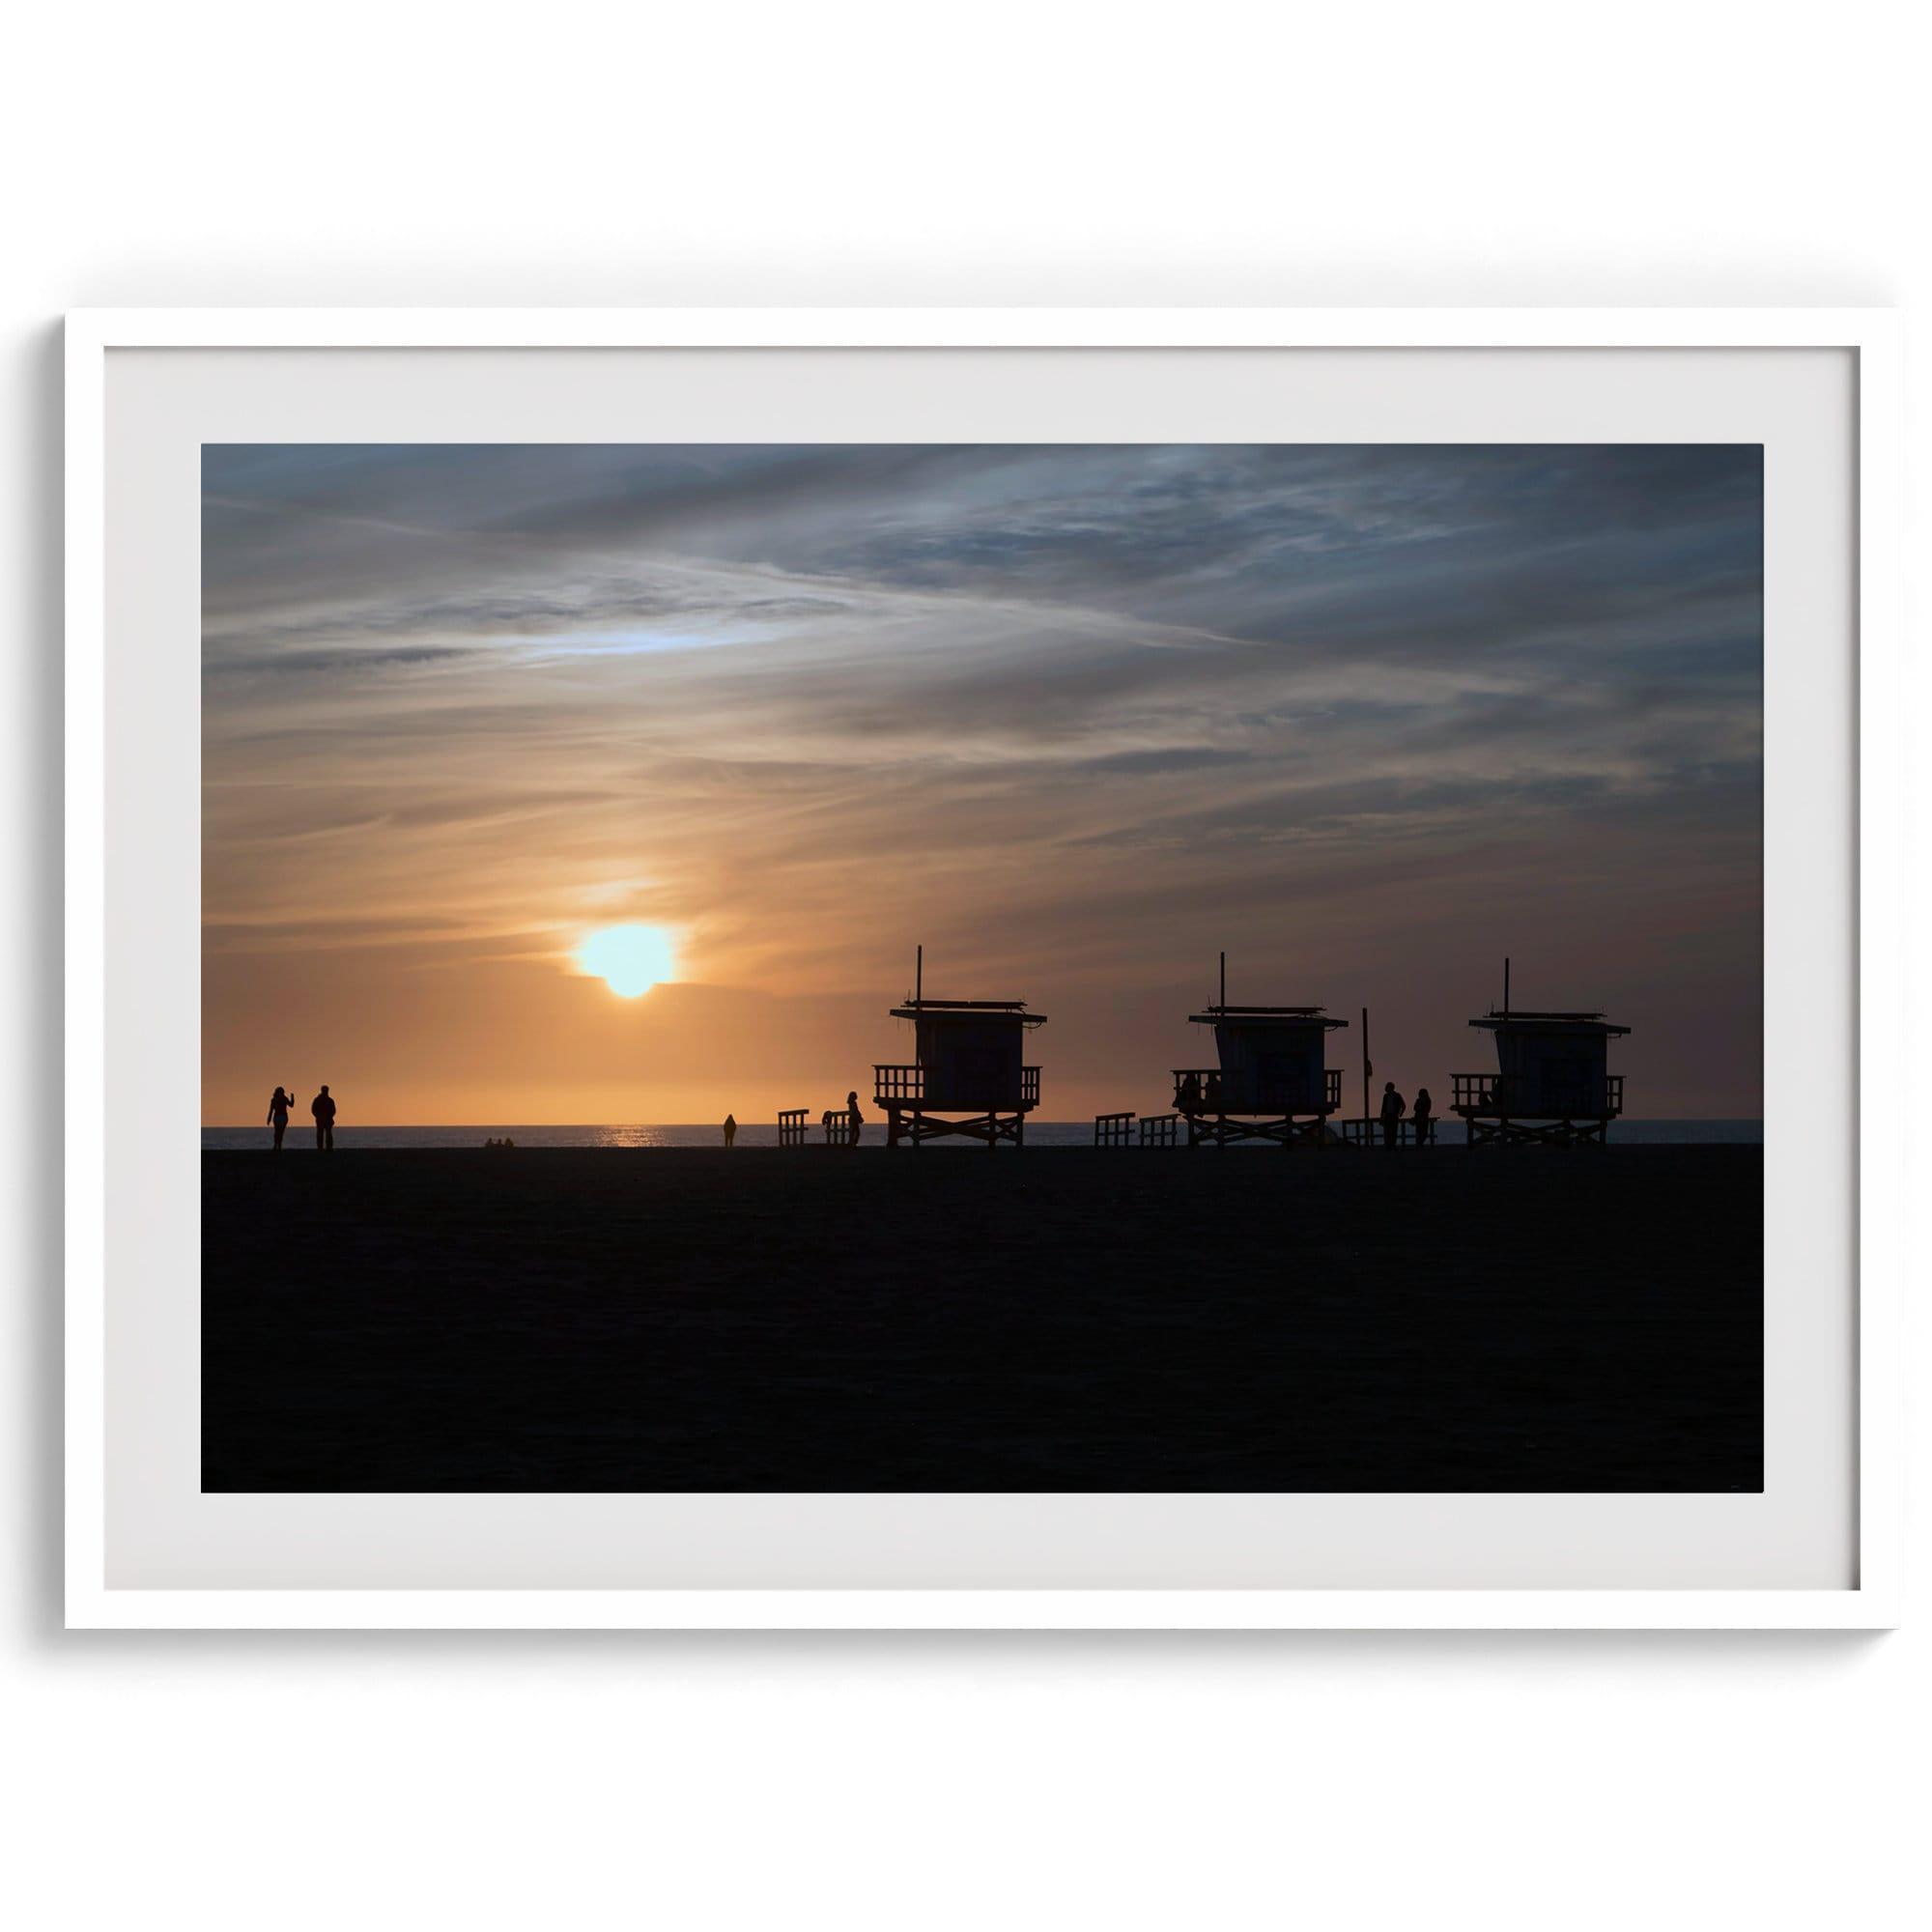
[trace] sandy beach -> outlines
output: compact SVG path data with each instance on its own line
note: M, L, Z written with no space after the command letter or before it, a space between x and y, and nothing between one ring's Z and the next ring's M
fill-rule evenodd
M1663 1491L1755 1490L1761 1485L1761 1151L1747 1146L1380 1154L1377 1152L720 1151L339 1151L329 1158L204 1153L204 1488L213 1491Z

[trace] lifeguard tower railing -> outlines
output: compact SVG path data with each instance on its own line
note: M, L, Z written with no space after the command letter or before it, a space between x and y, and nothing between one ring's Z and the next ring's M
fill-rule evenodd
M1328 1114L1341 1110L1343 1069L1326 1068L1321 1073L1321 1097L1319 1105L1310 1095L1307 1083L1291 1079L1274 1083L1264 1076L1246 1080L1237 1074L1224 1074L1219 1067L1173 1069L1175 1105L1179 1110L1196 1114Z
M921 1065L874 1065L874 1101L881 1106L922 1107L937 1111L964 1112L1031 1111L1039 1104L1041 1068L1037 1065L1022 1065L1017 1094L1007 1080L976 1078L968 1070L955 1070L950 1080Z
M1606 1074L1564 1081L1552 1078L1552 1070L1547 1068L1536 1078L1533 1091L1528 1077L1520 1074L1475 1073L1452 1074L1452 1111L1464 1117L1481 1116L1543 1118L1609 1119L1622 1115L1624 1075Z

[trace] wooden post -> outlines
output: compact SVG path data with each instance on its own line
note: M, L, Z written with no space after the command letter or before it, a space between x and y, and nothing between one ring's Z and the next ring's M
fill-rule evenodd
M1226 953L1223 950L1220 954L1220 991L1219 996L1221 1009L1226 1010Z
M1504 963L1504 990L1503 1012L1504 1017L1508 1017L1510 1010L1510 958L1506 955Z
M1367 1008L1361 1010L1362 1039L1362 1081L1364 1108L1365 1138L1370 1131L1369 1124L1372 1118L1370 1109L1372 1066L1369 1050L1369 1015Z

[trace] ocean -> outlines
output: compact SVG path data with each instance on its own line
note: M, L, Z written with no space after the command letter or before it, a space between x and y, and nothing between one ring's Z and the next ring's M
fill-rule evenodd
M719 1124L500 1124L337 1126L335 1139L338 1149L445 1149L482 1146L487 1139L512 1139L519 1148L717 1148L723 1143ZM1619 1120L1609 1127L1611 1145L1666 1145L1762 1144L1761 1120ZM1028 1148L1091 1147L1094 1139L1093 1122L1028 1122L1025 1140ZM203 1151L270 1150L271 1136L266 1125L202 1127ZM777 1148L777 1123L745 1122L737 1129L738 1148ZM291 1119L284 1151L314 1151L312 1124L304 1118ZM861 1148L884 1148L884 1121L875 1113L867 1116ZM1442 1145L1463 1143L1463 1122L1452 1119L1438 1122L1437 1138ZM937 1148L974 1151L980 1143L949 1139L931 1144ZM822 1143L824 1134L816 1122L810 1123L810 1142Z

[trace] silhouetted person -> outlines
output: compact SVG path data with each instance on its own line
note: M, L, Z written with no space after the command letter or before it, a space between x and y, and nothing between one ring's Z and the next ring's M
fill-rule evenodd
M1181 1081L1177 1097L1180 1111L1189 1115L1201 1112L1202 1102L1201 1083L1196 1073L1189 1071Z
M267 1121L273 1128L273 1151L280 1151L293 1104L291 1097L279 1084L275 1089L270 1104Z
M859 1104L856 1090L848 1093L846 1111L848 1126L848 1145L855 1148L859 1145L863 1117Z
M317 1149L323 1151L333 1151L333 1124L336 1113L336 1104L330 1095L327 1085L324 1084L311 1103L311 1113L315 1122Z
M728 1113L723 1123L724 1146L728 1150L734 1145L737 1126L734 1117Z
M1391 1082L1386 1082L1379 1111L1384 1149L1393 1150L1399 1145L1399 1124L1406 1111L1406 1103Z
M1419 1088L1412 1109L1415 1142L1418 1147L1429 1145L1433 1137L1434 1122L1432 1098L1427 1088Z
M1208 1073L1204 1094L1204 1103L1208 1111L1218 1113L1221 1107L1222 1097L1222 1086L1220 1073L1216 1069Z

